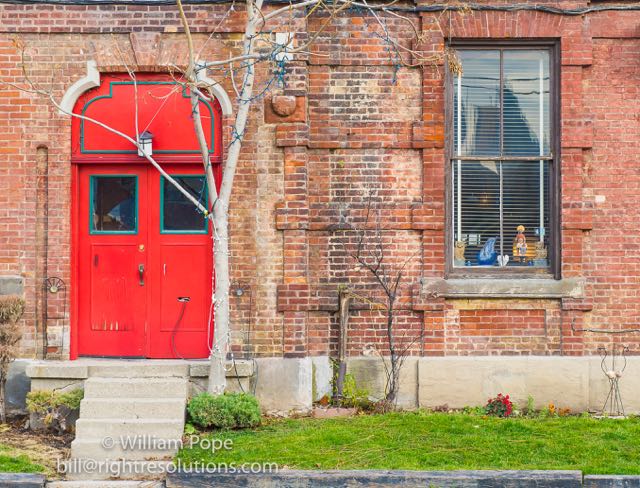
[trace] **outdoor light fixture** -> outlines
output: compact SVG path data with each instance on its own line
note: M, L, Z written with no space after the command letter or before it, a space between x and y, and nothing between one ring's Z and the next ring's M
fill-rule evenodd
M145 130L144 132L139 135L138 142L139 143L138 154L140 156L150 156L153 154L152 145L153 134L150 132Z

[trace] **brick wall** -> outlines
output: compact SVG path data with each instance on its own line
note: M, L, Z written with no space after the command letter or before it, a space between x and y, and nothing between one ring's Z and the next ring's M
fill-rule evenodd
M357 242L348 225L363 222L369 192L376 196L377 222L387 248L390 270L409 260L400 293L397 329L415 355L511 354L593 354L611 338L571 329L595 327L622 328L640 321L637 193L640 189L637 155L640 151L640 49L638 12L608 12L571 17L534 12L474 12L441 17L442 30L436 29L433 14L408 14L422 35L422 45L414 46L405 23L394 17L387 19L387 31L403 46L438 52L447 39L556 39L560 42L561 102L562 278L584 278L586 292L580 297L497 298L420 296L419 278L445 278L445 66L401 67L382 38L385 34L371 17L349 12L332 22L307 53L290 62L285 85L254 104L235 183L231 216L232 282L244 292L232 299L232 337L235 351L280 356L334 354L338 335L336 317L338 285L347 284L376 301L382 298L371 276L356 266L348 252ZM58 276L71 286L70 257L70 124L43 101L0 84L0 273L25 276L27 307L22 351L25 358L43 354L43 306L51 317L71 312L62 295L44 295L38 290L44 276ZM101 71L123 71L123 59L142 70L162 70L167 64L184 62L183 40L174 6L21 6L1 5L0 10L0 76L4 81L21 82L17 50L12 41L18 33L28 47L33 78L59 96L84 73L86 60L95 59ZM241 40L243 15L241 8L227 17L220 6L186 6L198 47L203 47L202 59L217 59L235 50ZM361 302L354 307L348 349L351 356L386 350L383 314ZM68 318L48 321L50 357L68 355ZM296 96L301 107L293 117L273 117L270 95ZM296 18L294 28L301 39L318 31L325 17ZM631 344L633 354L638 352L638 338L621 336L615 340ZM228 80L212 70L230 95L234 91ZM267 67L258 69L259 84L271 77ZM219 35L209 40L208 29L218 24ZM553 5L574 7L584 3L557 2Z

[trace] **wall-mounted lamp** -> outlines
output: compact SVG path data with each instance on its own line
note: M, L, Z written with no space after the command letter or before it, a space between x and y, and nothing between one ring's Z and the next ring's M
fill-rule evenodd
M150 131L145 131L139 135L138 142L139 143L138 154L140 156L150 156L153 154L152 143L153 135Z

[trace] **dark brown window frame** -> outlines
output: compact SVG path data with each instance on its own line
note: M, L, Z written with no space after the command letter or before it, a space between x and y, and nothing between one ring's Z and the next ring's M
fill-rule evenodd
M550 77L551 125L550 130L551 140L551 188L549 193L550 201L550 224L552 231L549 243L549 267L544 269L523 267L522 268L496 267L491 269L470 267L462 268L453 266L453 218L451 178L452 174L451 162L454 156L453 139L453 78L450 70L446 69L445 80L445 208L445 278L516 278L561 279L561 182L560 85L560 42L556 39L524 39L512 40L472 39L470 40L451 40L448 46L454 49L475 49L479 50L500 49L547 49L550 55Z

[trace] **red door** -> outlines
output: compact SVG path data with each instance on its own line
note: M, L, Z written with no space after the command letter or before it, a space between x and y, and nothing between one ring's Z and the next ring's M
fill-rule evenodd
M213 257L212 239L209 221L172 185L163 178L153 167L149 171L149 195L154 195L156 199L153 211L149 213L150 299L149 319L152 325L149 330L147 356L154 358L208 358L212 335L213 310L211 306ZM200 165L164 165L165 170L206 207L207 205L205 179Z
M211 339L212 242L208 223L189 201L161 176L155 168L142 164L101 165L80 165L78 177L78 254L78 354L88 356L172 358L203 358L208 356ZM176 165L165 168L173 175L198 199L206 205L204 179L197 165Z

